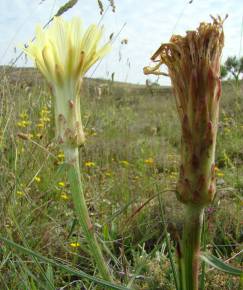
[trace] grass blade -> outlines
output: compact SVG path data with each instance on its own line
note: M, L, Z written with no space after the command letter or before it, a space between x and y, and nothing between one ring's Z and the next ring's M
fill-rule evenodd
M175 264L174 262L172 253L171 248L169 237L167 230L167 226L165 220L164 214L164 210L161 196L159 192L158 186L156 186L157 191L158 193L158 197L160 208L160 213L162 224L164 225L165 239L168 250L168 254L171 266L172 271L175 284L176 290L178 290L180 289L179 284L179 278L177 273Z
M131 287L130 289L126 287L118 285L115 285L102 279L95 277L92 276L80 270L77 270L72 268L68 266L57 262L53 260L43 256L40 254L24 247L12 241L0 236L0 240L7 244L7 245L12 247L20 251L25 254L32 256L40 260L49 264L50 265L55 266L73 275L75 275L81 278L84 278L97 284L104 286L108 289L127 290L131 290Z
M201 268L200 284L200 288L201 290L205 290L205 282L206 276L205 278L206 270L205 272L206 268L206 264L205 261L202 261ZM203 251L207 250L206 249L206 243L207 239L206 234L207 236L207 230L205 222L205 219L203 222L202 232L202 236L201 240Z
M212 255L205 252L202 252L200 256L203 261L210 265L219 270L227 273L231 275L238 276L243 276L243 271L227 264L225 263L221 260Z

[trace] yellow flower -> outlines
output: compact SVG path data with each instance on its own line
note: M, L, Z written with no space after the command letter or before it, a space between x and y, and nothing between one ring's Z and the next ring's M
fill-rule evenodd
M224 175L224 173L222 172L218 172L216 173L217 177L223 177Z
M46 78L50 81L59 84L65 81L70 82L70 78L77 80L85 74L91 66L106 54L110 49L110 44L108 43L99 49L98 45L101 39L103 33L103 29L93 24L84 32L82 21L79 17L75 17L69 22L60 17L55 17L52 24L48 29L44 30L38 25L36 29L36 38L35 42L30 42L27 48L23 50L35 61L37 66Z
M71 242L70 245L73 249L74 248L80 247L80 243L78 242Z
M31 122L29 121L23 120L18 122L17 123L18 128L19 127L23 127L24 128L31 124Z
M41 110L40 114L41 116L45 116L49 114L50 113L50 109L49 111L47 107L45 107Z
M37 138L41 138L42 136L42 134L41 133L37 133L36 136Z
M22 191L17 191L16 193L18 194L16 195L23 196L26 194Z
M36 126L39 128L44 128L44 123L38 123Z
M107 177L111 177L112 175L112 173L110 172L105 172L105 174Z
M95 167L95 163L93 162L88 162L90 161L86 162L85 161L85 166L88 167Z
M18 127L25 127L25 125L21 122L23 121L20 121L16 123Z
M58 182L58 186L61 187L65 187L65 183L61 181L62 182Z
M40 183L41 179L39 176L35 176L34 179L37 183Z
M147 158L149 159L145 159L144 162L146 164L150 165L154 164L154 159L152 158Z
M24 113L19 114L19 117L22 119L28 119L28 114L26 112L22 112Z
M81 146L84 142L84 134L81 120L80 105L80 90L82 83L82 78L89 69L110 50L110 43L105 44L103 47L99 48L99 43L103 33L103 29L96 25L92 25L85 31L83 28L82 21L79 17L74 18L70 21L66 21L61 17L55 17L52 23L48 29L44 30L39 26L36 29L36 38L34 42L30 42L27 48L23 48L26 54L32 58L41 72L50 84L55 98L55 112L56 136L59 144L66 146ZM49 122L50 120L47 116L43 116L43 122ZM68 161L71 157L66 155Z
M64 200L68 200L69 198L70 197L66 194L68 193L62 192L61 191L60 198Z
M50 122L50 118L48 117L42 117L38 120L40 120L40 122L46 123Z
M64 152L59 152L60 153L56 156L60 159L64 159Z
M129 162L127 160L123 160L119 162L122 163L120 164L127 166L129 165Z

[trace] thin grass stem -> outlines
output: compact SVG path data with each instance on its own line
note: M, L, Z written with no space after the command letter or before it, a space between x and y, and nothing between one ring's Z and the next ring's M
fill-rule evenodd
M176 270L176 267L174 262L172 253L171 248L170 241L169 237L165 220L164 215L164 211L162 199L160 194L158 194L159 205L160 207L160 213L163 226L164 224L164 229L166 245L168 250L168 254L171 266L172 271L175 284L176 290L180 290L179 283L179 279L178 274ZM157 190L158 192L158 189L156 185Z

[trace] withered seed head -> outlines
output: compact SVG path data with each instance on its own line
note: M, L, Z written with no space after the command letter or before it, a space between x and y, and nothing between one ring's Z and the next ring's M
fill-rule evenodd
M215 85L218 92L220 89L219 79L220 75L220 61L222 50L224 43L223 23L225 19L222 20L220 16L216 18L211 16L214 22L210 23L201 23L196 31L187 31L186 36L174 35L171 38L169 43L163 43L151 58L151 60L158 63L153 67L144 67L144 74L167 75L159 70L162 64L167 66L168 70L176 97L178 111L181 118L188 109L188 105L195 108L199 101L203 102L202 97L203 99L202 93L205 97L205 89L209 90L207 98L214 96ZM208 102L208 111L210 114L212 110L210 102Z
M221 93L220 68L220 63L221 55L224 44L223 23L225 19L212 17L212 23L201 23L196 31L187 31L186 36L174 35L171 38L169 43L162 44L152 57L151 60L157 63L154 67L144 67L144 74L166 75L159 70L162 64L166 65L168 69L168 73L171 80L175 96L178 113L181 125L182 134L181 143L181 159L180 174L177 186L178 198L183 202L204 205L210 202L214 196L215 190L214 166L216 138L218 121L219 100Z

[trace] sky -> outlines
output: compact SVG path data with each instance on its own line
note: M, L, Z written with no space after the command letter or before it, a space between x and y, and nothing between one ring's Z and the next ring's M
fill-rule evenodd
M105 28L104 40L108 39L111 33L114 33L115 39L111 53L95 68L91 68L87 75L89 77L111 78L111 74L114 72L116 81L125 81L144 84L148 77L152 82L158 79L154 76L143 76L143 67L151 64L150 59L151 55L156 51L160 44L169 40L172 34L179 34L184 35L185 31L197 28L200 22L206 21L210 21L210 14L215 16L220 14L223 18L227 13L229 16L224 25L225 37L225 45L222 62L229 56L243 56L242 28L243 24L243 0L193 0L191 4L189 0L115 0L116 12L113 13L108 0L102 0L103 4L107 11L103 17L100 16L97 0L79 0L77 4L63 16L68 20L74 16L80 16L83 20L85 28L92 23L96 23L100 22ZM19 45L26 43L33 38L36 24L44 25L49 19L67 0L0 0L0 64L10 64L12 60L16 58L21 51ZM23 56L16 64L18 66L33 66L32 62L28 60ZM169 80L165 77L159 77L159 83L163 85L169 84ZM122 39L128 39L128 44L121 44Z

